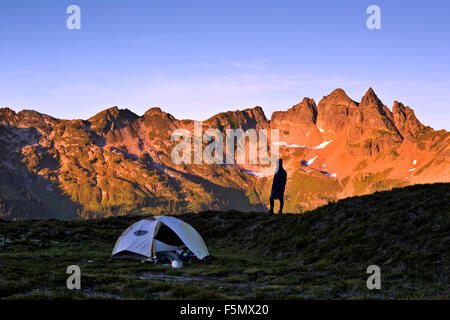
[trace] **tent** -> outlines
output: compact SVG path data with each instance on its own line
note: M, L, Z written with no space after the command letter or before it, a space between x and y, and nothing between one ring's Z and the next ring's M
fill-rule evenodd
M112 252L112 258L126 258L140 260L155 256L159 253L166 252L175 252L183 244L200 260L210 255L208 250L201 236L193 227L179 219L173 217L163 216L154 216L139 221L128 227L118 239Z

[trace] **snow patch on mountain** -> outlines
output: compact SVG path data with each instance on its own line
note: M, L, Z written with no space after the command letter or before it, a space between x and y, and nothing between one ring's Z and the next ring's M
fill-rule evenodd
M250 171L249 170L245 170L243 171L251 175L253 175L259 177L264 177L264 175L262 173Z
M337 177L337 174L335 173L330 174L330 173L322 171L323 174L328 176L331 177Z
M325 148L328 144L332 142L334 140L328 140L330 141L325 141L320 144L317 146L313 147L309 147L305 145L299 146L301 145L293 144L289 144L285 142L282 141L278 142L272 142L272 144L290 148L297 148L316 149L321 149Z
M308 161L307 162L308 167L310 165L315 161L318 156L315 156L315 157L311 159Z
M280 141L282 142L273 142L273 144L278 145L279 145L286 147L299 148L303 148L307 147L305 145L301 146L300 146L296 144L287 144L286 142Z
M321 149L325 148L328 144L332 142L334 140L328 140L330 141L326 141L317 146L312 148L313 149Z

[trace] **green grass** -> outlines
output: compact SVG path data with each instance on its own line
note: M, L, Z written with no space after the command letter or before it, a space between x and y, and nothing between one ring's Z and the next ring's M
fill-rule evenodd
M364 160L361 160L355 168L354 170L356 171L360 171L366 168L367 168L368 164L367 159L362 159Z
M448 253L450 234L449 216L450 184L435 184L414 186L345 199L301 215L281 215L269 216L265 213L219 212L186 213L179 217L200 231L213 257L211 263L197 262L184 265L182 269L172 269L166 266L129 261L107 261L117 238L132 222L142 219L141 214L83 221L38 220L26 221L0 221L0 299L256 299L449 299L449 260ZM366 289L366 268L373 264L380 266L382 274L382 290L374 291ZM81 290L67 290L66 285L66 267L73 264L81 266Z
M355 195L361 195L377 191L388 190L391 188L397 188L406 185L405 181L398 179L392 179L388 178L389 175L394 168L389 168L382 171L376 173L372 173L362 172L357 175L352 179L354 187L354 191Z

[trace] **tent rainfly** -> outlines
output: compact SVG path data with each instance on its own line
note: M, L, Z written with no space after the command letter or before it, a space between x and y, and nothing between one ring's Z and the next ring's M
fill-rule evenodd
M210 255L208 250L201 236L193 227L179 219L173 217L163 216L154 216L138 221L126 229L116 242L112 254L112 258L127 258L139 260L155 256L158 252L169 251L176 251L178 247L184 244L200 260Z

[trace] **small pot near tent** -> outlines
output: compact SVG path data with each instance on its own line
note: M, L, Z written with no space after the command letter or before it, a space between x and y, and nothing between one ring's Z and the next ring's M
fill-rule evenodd
M111 259L130 259L140 261L147 261L151 260L157 263L162 263L166 262L178 268L182 266L182 262L188 262L195 258L201 260L209 256L209 252L201 236L192 226L181 220L173 217L163 216L156 216L143 219L129 226L118 239L113 249Z

